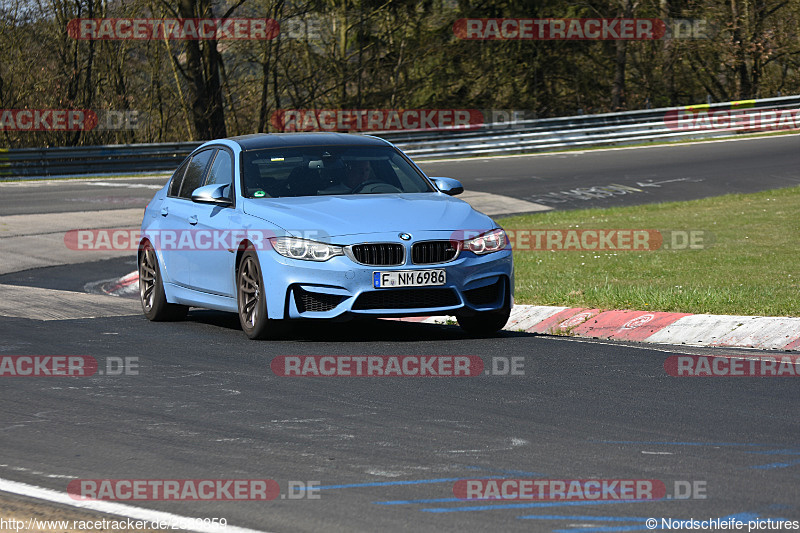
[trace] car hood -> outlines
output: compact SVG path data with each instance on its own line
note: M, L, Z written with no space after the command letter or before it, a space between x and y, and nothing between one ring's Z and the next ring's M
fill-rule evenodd
M297 236L313 231L323 232L331 237L392 232L430 231L443 230L449 231L460 230L483 231L493 229L496 225L491 218L473 209L468 203L441 193L407 193L397 194L323 196L264 199L243 199L243 209L245 213L272 223Z

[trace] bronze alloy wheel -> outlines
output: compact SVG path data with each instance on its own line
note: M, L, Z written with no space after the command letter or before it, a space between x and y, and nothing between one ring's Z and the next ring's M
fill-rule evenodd
M246 335L251 339L281 338L290 330L286 320L268 319L264 280L257 255L253 250L247 250L241 257L237 274L237 294L238 312L241 326Z
M255 258L248 254L243 257L239 271L238 291L239 295L239 315L243 326L247 329L255 329L258 324L260 317L262 293L261 293L259 268Z
M139 265L139 286L140 296L144 312L148 313L153 307L157 278L155 252L148 243L141 254Z
M150 321L165 321L180 320L184 318L188 311L188 306L168 303L165 293L155 250L149 241L145 241L140 248L139 259L139 291L143 312Z

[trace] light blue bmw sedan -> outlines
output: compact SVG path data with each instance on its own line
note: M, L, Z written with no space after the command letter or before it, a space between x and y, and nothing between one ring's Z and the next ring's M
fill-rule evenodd
M390 143L376 137L333 133L259 134L210 141L199 147L180 165L164 188L158 191L145 209L138 255L141 304L148 319L155 321L184 319L190 306L238 313L242 329L252 339L283 336L284 326L292 319L342 319L356 316L389 317L455 315L460 326L471 335L491 335L506 325L513 302L514 282L512 254L506 234L492 219L453 196L464 190L456 179L427 177L408 157Z

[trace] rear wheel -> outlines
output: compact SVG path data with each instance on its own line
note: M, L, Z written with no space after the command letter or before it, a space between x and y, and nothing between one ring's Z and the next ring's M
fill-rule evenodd
M238 311L241 326L246 335L251 339L263 339L280 337L285 331L285 326L281 320L268 320L263 278L256 254L252 251L246 251L241 257L237 274L237 289Z
M188 312L188 306L168 303L165 294L157 258L151 242L144 242L139 255L139 285L140 299L145 316L152 321L169 321L182 320Z

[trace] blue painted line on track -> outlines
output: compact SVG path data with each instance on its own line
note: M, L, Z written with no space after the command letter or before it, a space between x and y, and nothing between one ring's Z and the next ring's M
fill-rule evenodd
M562 529L552 530L556 533L568 533L580 531L584 533L615 532L652 530L657 529L661 529L660 525L655 528L649 528L645 525L638 525L624 526L605 526L589 528L578 528Z
M754 465L749 468L756 469L767 470L780 468L784 468L794 466L800 464L800 459L792 461L772 463L761 465Z
M631 517L609 516L577 515L528 515L517 517L520 519L551 520L590 520L597 521L620 522L640 522L644 523L649 517Z
M468 501L455 498L439 498L437 499L428 499L406 500L377 501L372 503L379 505L398 505L417 504L440 503L448 503L463 502Z
M568 533L580 531L583 532L614 532L635 531L661 529L660 525L655 528L649 528L645 525L638 525L624 526L605 526L589 528L578 528L562 529L552 530L556 533Z
M453 482L464 480L469 480L475 478L442 478L415 480L411 480L384 482L371 482L322 486L318 487L314 487L314 490L327 490L349 488L374 487L387 486L397 486L410 485L429 484ZM489 476L484 479L503 479L508 476Z
M474 506L445 508L434 508L420 509L424 512L439 513L482 511L513 509L548 508L552 507L571 506L605 505L614 504L662 502L666 500L615 500L613 501L589 501L567 502L542 502L524 503L502 504Z
M778 449L774 450L752 451L745 452L751 454L772 455L800 455L800 450L796 449Z

